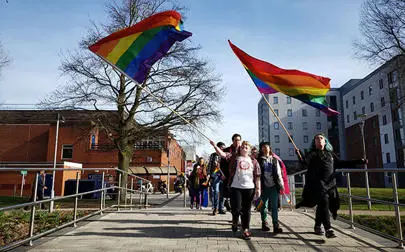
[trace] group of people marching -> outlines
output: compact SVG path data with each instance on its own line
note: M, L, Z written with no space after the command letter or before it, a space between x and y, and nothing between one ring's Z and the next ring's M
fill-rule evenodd
M286 189L289 190L284 164L279 157L272 152L270 143L266 142L260 143L258 151L246 141L242 141L241 135L235 133L232 137L232 145L226 148L224 143L209 141L216 151L211 155L207 166L203 158L199 159L189 177L188 185L191 201L190 207L200 208L204 199L203 192L209 188L213 209L213 215L226 213L225 208L231 209L232 217L232 231L237 232L240 218L242 237L247 240L251 239L250 225L252 202L259 199L262 206L260 210L263 231L270 231L267 213L270 205L273 231L274 235L283 232L278 221L278 202L280 193L284 194ZM315 235L324 235L328 238L336 237L331 227L329 210L335 219L339 208L339 200L334 171L337 167L351 167L358 164L365 164L366 160L340 161L333 152L333 147L323 134L316 134L313 139L309 152L304 156L301 151L297 151L301 168L308 169L307 180L303 190L302 201L297 204L296 208L317 206L314 230ZM230 206L227 206L227 198L230 198Z

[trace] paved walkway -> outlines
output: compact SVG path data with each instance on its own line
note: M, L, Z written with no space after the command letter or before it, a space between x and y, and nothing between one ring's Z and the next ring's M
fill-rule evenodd
M183 195L181 195L163 207L129 211L113 212L102 216L68 232L41 239L34 242L34 247L19 248L18 250L33 251L267 251L271 250L286 251L404 251L395 249L396 243L374 236L358 229L354 230L348 229L348 225L337 221L333 222L338 238L330 239L312 234L314 221L311 214L298 211L282 210L280 214L281 225L285 232L275 236L270 233L261 231L260 213L254 212L251 224L253 238L249 241L241 240L239 231L234 236L230 228L231 214L212 216L210 209L202 210L191 210L183 207Z

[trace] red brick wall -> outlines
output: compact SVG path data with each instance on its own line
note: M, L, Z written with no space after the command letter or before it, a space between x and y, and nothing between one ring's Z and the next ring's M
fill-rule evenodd
M0 161L5 162L42 162L46 161L49 125L0 125L0 137L1 141L0 156Z

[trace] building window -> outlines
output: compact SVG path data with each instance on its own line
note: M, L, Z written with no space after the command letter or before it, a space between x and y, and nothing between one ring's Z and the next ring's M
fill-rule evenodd
M320 110L317 109L316 112L316 116L319 117L320 117Z
M287 104L291 104L291 97L287 97Z
M294 149L293 148L289 148L289 156L294 156Z
M381 97L381 107L384 107L385 105L385 98L383 97Z
M374 112L374 103L370 103L370 112Z
M62 145L62 159L72 159L73 157L73 145Z
M348 100L346 100L345 102L346 110L348 107Z
M151 163L153 160L153 158L149 156L146 157L146 162L149 163Z
M293 135L290 135L291 139L289 138L288 137L289 141L290 143L292 138L293 141Z
M273 104L278 104L278 97L276 96L274 97L273 98Z
M288 122L288 129L291 130L293 129L293 123L292 122Z
M362 110L362 114L363 114L367 113L365 111L365 107L363 105Z
M316 125L317 130L321 130L321 123L319 122L317 122Z
M384 87L383 83L383 79L380 79L379 81L379 85L380 89L383 89L383 85Z
M391 163L390 154L391 153L386 153L386 163Z
M369 87L369 95L372 95L373 93L373 89L371 85Z
M303 117L307 117L307 110L306 109L302 109L302 115Z
M386 125L387 123L387 119L386 115L383 115L382 122L383 120L383 125Z
M304 143L308 143L308 136L306 135L304 135Z
M354 120L357 120L357 112L355 110L353 113Z
M372 128L375 129L376 127L376 120L372 120Z
M275 152L277 156L278 155L279 157L280 153L280 149L279 148L275 148Z
M364 91L361 91L360 95L361 93L361 100L364 100Z
M280 142L280 138L279 135L275 135L275 140L274 138L275 142L275 143L279 143Z
M389 142L388 134L384 134L384 140L385 144L388 144Z
M388 80L388 84L393 84L394 80L393 79L393 72L389 72L387 75Z
M92 150L96 149L96 137L93 133L91 136L91 142L90 149Z
M303 122L302 124L303 130L308 130L308 123L307 122Z
M288 109L287 111L287 115L288 117L292 117L292 109Z
M350 123L350 117L351 116L347 115L347 123Z
M278 109L274 109L275 114L278 116L279 116L279 114Z
M278 122L274 122L274 129L279 129L279 123Z
M356 100L354 95L352 98L353 102L353 104L356 104Z
M377 145L377 137L373 136L372 139L373 147L376 147Z

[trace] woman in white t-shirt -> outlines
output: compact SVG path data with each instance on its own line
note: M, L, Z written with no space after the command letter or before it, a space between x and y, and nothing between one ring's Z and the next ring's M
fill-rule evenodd
M251 233L249 229L251 216L251 203L254 197L260 197L260 167L257 160L250 158L251 146L247 141L243 141L239 150L235 155L231 153L225 152L218 148L213 141L209 141L217 153L230 162L229 169L229 176L230 176L228 184L231 188L232 227L232 231L236 233L239 219L241 215L242 233L242 237L249 241L251 237Z

